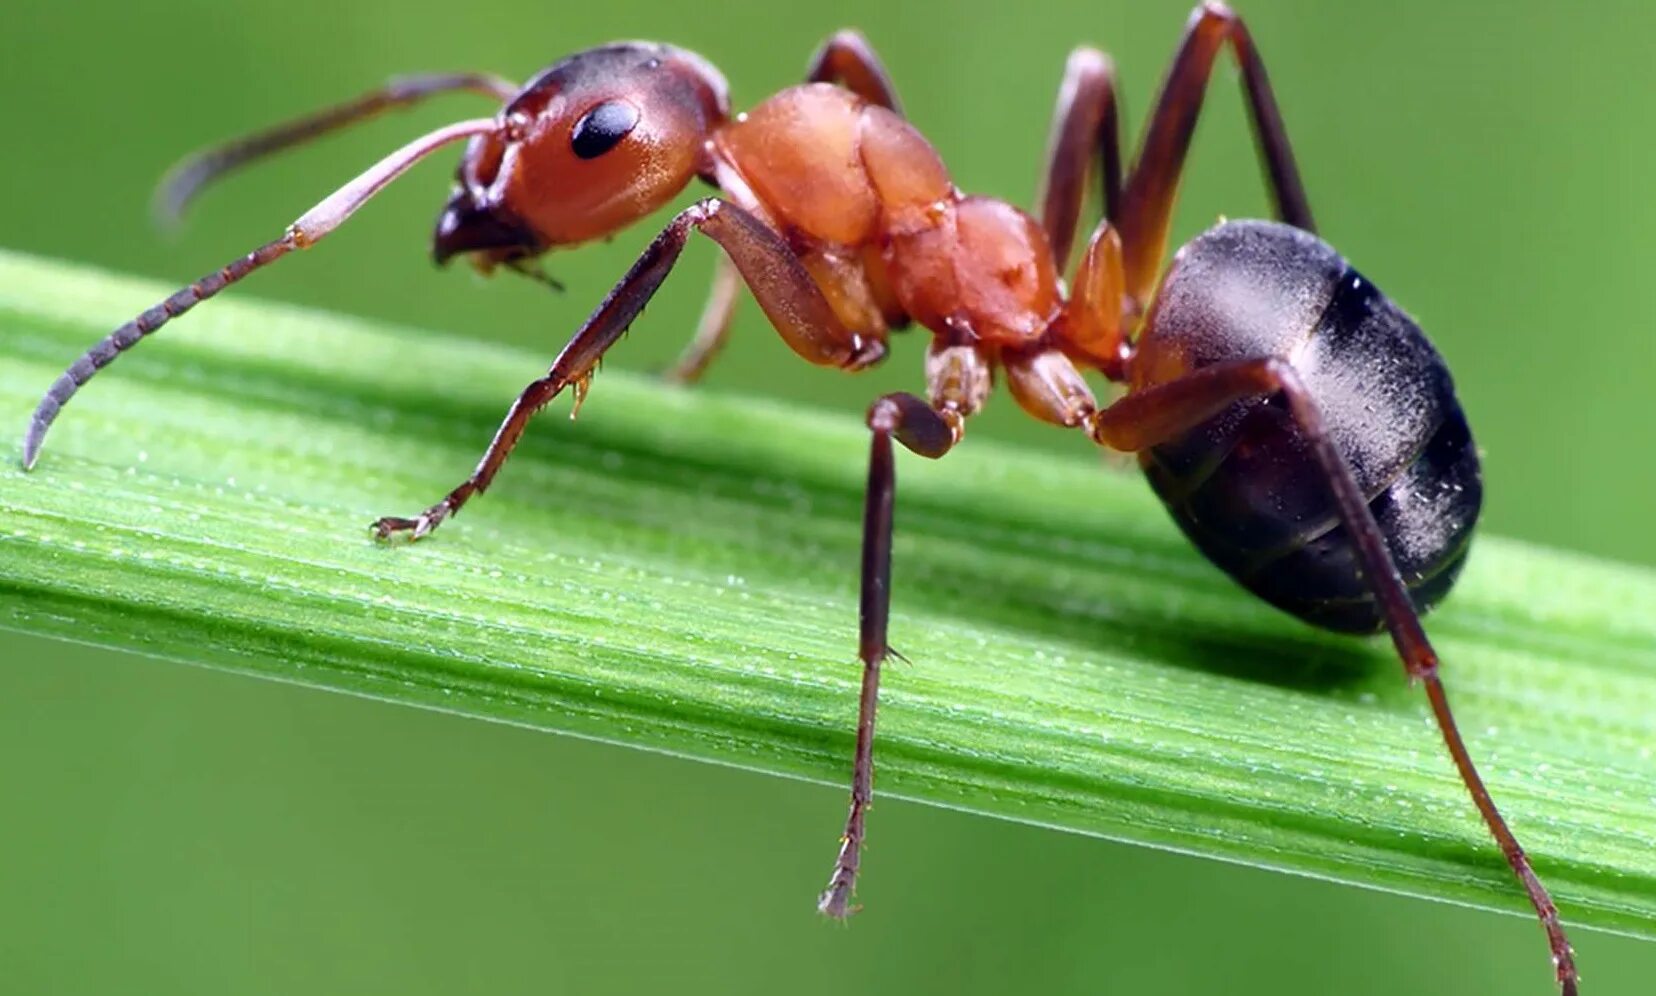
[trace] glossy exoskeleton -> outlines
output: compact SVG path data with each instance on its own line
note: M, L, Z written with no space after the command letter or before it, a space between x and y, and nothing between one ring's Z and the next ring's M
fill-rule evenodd
M1465 561L1482 496L1477 453L1446 367L1414 321L1327 245L1297 228L1266 222L1241 220L1214 228L1181 249L1154 303L1137 346L1130 383L1136 389L1178 378L1183 371L1266 356L1287 357L1320 410L1324 424L1365 497L1418 612L1426 612L1448 592ZM1337 631L1364 633L1384 629L1385 617L1327 483L1307 458L1307 441L1283 395L1238 402L1176 438L1140 451L1148 480L1190 539L1213 561L1259 597L1313 624Z
M933 336L925 360L926 398L900 392L877 398L866 415L872 438L863 544L860 657L864 664L849 816L820 910L835 917L849 914L872 792L874 718L881 665L886 660L895 475L893 440L924 457L940 458L961 441L967 419L984 405L997 370L1027 413L1139 457L1152 485L1201 552L1261 598L1317 626L1348 632L1388 631L1411 678L1422 686L1458 771L1543 923L1563 993L1574 994L1578 975L1555 908L1477 774L1452 716L1420 615L1446 594L1464 562L1482 496L1477 455L1445 366L1414 322L1318 236L1264 66L1242 21L1218 3L1194 11L1132 163L1123 166L1113 63L1099 50L1078 48L1069 59L1057 103L1038 220L1002 200L960 193L934 148L902 115L888 75L860 35L843 31L818 50L805 82L733 117L723 77L701 57L671 46L631 41L592 49L559 62L521 87L481 73L405 78L355 101L186 160L163 188L162 207L175 215L206 182L244 163L395 106L463 89L503 101L495 116L452 124L415 140L308 210L278 238L176 293L98 342L48 389L27 428L23 461L31 467L59 410L96 371L170 319L292 250L311 247L409 166L452 141L469 143L432 243L438 263L462 255L485 274L502 267L537 276L536 256L612 234L665 205L699 177L722 193L680 211L584 323L545 373L520 393L473 473L424 513L375 522L377 536L423 537L489 486L535 413L567 389L579 405L602 355L622 336L666 277L693 231L709 236L723 249L703 323L672 377L693 381L720 349L744 283L792 350L811 363L856 372L883 359L890 330L916 323ZM1181 248L1163 275L1171 215L1186 154L1213 67L1225 46L1233 50L1279 221L1224 222ZM1101 181L1104 213L1064 285L1090 176ZM1114 404L1100 406L1082 374L1089 369L1128 388Z

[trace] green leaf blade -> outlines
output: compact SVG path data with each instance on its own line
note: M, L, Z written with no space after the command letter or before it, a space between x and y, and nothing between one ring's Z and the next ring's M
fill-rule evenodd
M544 413L494 490L430 539L412 547L371 542L367 523L424 507L468 471L512 395L545 365L545 357L232 298L204 307L123 358L66 408L33 475L0 465L0 626L836 784L847 780L856 701L856 571L866 440L858 419L668 388L615 372L602 373L578 424ZM1190 550L1136 476L974 441L938 464L901 460L892 642L916 663L889 667L882 703L877 792L1204 855L1515 912L1524 905L1387 644L1318 634L1255 603ZM1484 537L1454 598L1427 624L1445 658L1446 683L1485 777L1571 922L1656 937L1656 574ZM81 348L165 290L18 256L0 255L0 427L21 427L38 394ZM824 871L841 808L824 805ZM865 894L877 902L877 858Z

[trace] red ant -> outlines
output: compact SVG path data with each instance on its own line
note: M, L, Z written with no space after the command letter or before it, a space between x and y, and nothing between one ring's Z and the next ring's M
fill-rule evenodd
M1420 617L1448 592L1464 562L1482 498L1478 458L1446 367L1417 325L1318 236L1265 68L1241 19L1211 2L1193 12L1131 169L1123 172L1114 68L1104 53L1081 47L1068 60L1051 135L1040 222L1004 201L958 192L936 151L901 114L887 72L859 34L840 32L815 55L806 84L782 90L748 113L730 116L726 80L698 55L665 45L622 42L559 61L520 89L490 75L415 76L355 101L189 159L164 188L164 206L176 214L211 179L252 160L396 106L450 91L471 90L506 102L495 116L442 127L398 150L306 212L280 237L171 296L97 343L48 390L28 427L23 460L31 466L59 409L96 371L165 322L290 251L311 247L414 162L461 138L469 142L432 245L438 263L463 254L484 274L501 266L529 273L542 252L610 235L660 208L698 177L722 192L679 212L585 322L546 373L521 392L472 475L418 517L379 519L375 534L423 537L488 487L536 412L569 388L578 407L602 355L622 336L666 277L694 230L723 248L708 311L673 376L693 381L721 347L742 280L788 345L810 363L858 372L884 358L889 330L916 322L934 335L925 360L927 398L899 392L876 399L866 415L872 438L862 557L860 660L864 663L850 809L838 858L818 908L834 918L849 915L872 790L872 746L880 666L886 658L895 477L892 440L925 457L940 458L961 441L966 420L985 403L997 368L1027 413L1138 457L1153 487L1200 551L1256 595L1314 625L1355 634L1388 630L1411 679L1422 684L1455 765L1545 927L1562 992L1577 992L1577 971L1555 907L1480 779L1456 727ZM1223 222L1183 247L1160 276L1180 174L1216 57L1227 44L1235 54L1279 222ZM1089 173L1101 175L1105 218L1091 233L1067 294L1059 270L1071 255ZM1080 371L1091 369L1128 388L1121 400L1100 408Z

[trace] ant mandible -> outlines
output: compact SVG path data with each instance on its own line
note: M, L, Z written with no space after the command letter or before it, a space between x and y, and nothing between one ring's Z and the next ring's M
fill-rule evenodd
M1422 684L1455 766L1544 925L1562 992L1575 994L1578 974L1555 907L1479 777L1454 721L1420 617L1447 593L1463 564L1482 499L1478 458L1446 367L1417 325L1318 236L1266 72L1242 19L1217 2L1194 10L1130 170L1123 172L1113 63L1091 47L1070 55L1056 107L1039 223L1008 202L958 192L936 151L902 116L886 70L859 34L840 32L815 55L806 84L785 89L746 114L730 115L726 80L700 56L666 45L621 42L562 60L520 88L488 74L435 75L399 80L358 100L188 159L162 188L162 206L175 216L204 185L230 169L393 107L463 89L505 101L497 115L443 127L398 150L303 214L280 237L170 296L96 344L51 386L28 424L23 461L31 467L59 409L100 368L170 319L289 252L314 245L413 163L459 139L469 142L432 242L437 263L464 254L484 274L502 266L531 275L542 252L607 236L652 213L698 177L722 192L677 214L539 378L521 392L471 476L421 515L375 522L377 536L424 536L489 486L535 413L568 389L579 406L601 357L629 328L697 230L723 249L707 311L673 377L695 380L723 343L742 281L791 349L811 363L857 372L884 358L889 330L917 322L934 335L924 363L928 397L899 392L876 399L866 415L872 438L864 524L859 654L863 668L850 809L840 852L818 908L834 918L849 915L872 792L872 750L878 682L887 646L895 441L926 458L950 452L1001 370L1018 404L1038 419L1085 432L1100 445L1137 454L1153 488L1200 551L1256 595L1314 625L1355 634L1388 630L1411 679ZM1157 288L1180 174L1215 60L1227 44L1237 58L1258 148L1280 222L1223 222L1179 250ZM1058 273L1070 256L1090 173L1102 177L1104 218L1090 235L1067 295ZM1082 375L1087 368L1128 387L1122 399L1100 408Z

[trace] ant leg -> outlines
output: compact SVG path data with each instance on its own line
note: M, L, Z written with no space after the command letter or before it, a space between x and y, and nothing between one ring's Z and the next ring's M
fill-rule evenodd
M818 900L818 911L833 918L845 918L857 910L849 903L855 887L865 835L866 815L872 800L873 761L872 752L881 664L894 653L886 642L889 618L892 529L896 486L893 438L918 455L939 459L962 440L965 419L981 407L991 385L991 363L976 346L934 346L926 359L930 403L905 392L886 395L876 400L866 415L872 438L865 506L861 574L859 657L863 664L850 807L830 881Z
M155 215L162 224L176 224L190 202L212 181L243 165L306 142L394 108L410 106L432 96L466 90L505 101L514 97L518 86L502 78L484 73L415 75L391 80L381 87L352 100L267 129L235 141L194 153L170 168L157 188L154 204Z
M887 642L889 611L892 530L896 486L893 436L918 455L936 459L946 454L959 438L959 414L952 419L912 394L896 393L878 398L866 416L872 435L865 504L861 576L859 657L863 665L850 806L840 847L828 885L817 900L820 913L841 919L856 911L850 904L860 864L867 812L872 800L873 761L872 752L881 665L892 652Z
M670 272L693 231L700 231L715 241L731 259L778 332L797 353L812 363L853 369L870 362L885 350L883 343L868 342L845 329L803 267L776 232L735 204L711 198L692 205L673 219L569 341L544 377L529 384L514 402L473 473L443 499L415 518L382 517L372 528L381 540L403 531L418 540L460 509L470 497L486 489L518 442L533 416L567 388L573 388L577 409L602 356L625 333Z
M1047 165L1037 199L1041 205L1042 223L1061 271L1069 260L1084 201L1084 188L1095 153L1102 173L1104 217L1111 220L1119 216L1121 195L1120 125L1115 66L1108 55L1092 47L1079 47L1069 55L1057 100L1047 146Z
M1165 81L1123 193L1120 215L1112 217L1122 233L1128 291L1142 306L1153 290L1166 247L1172 212L1182 168L1219 50L1229 41L1238 61L1258 148L1280 219L1307 231L1315 231L1310 209L1276 101L1261 58L1241 18L1222 3L1208 2L1195 9Z
M668 382L687 385L698 381L726 343L740 295L741 285L740 274L728 257L720 253L717 258L711 287L692 340L663 376Z
M1058 426L1073 428L1085 425L1097 414L1097 402L1083 376L1069 357L1057 349L1043 348L1033 351L1004 352L1002 356L1010 393L1025 411L1036 418Z
M901 108L889 75L879 57L861 34L853 30L842 30L831 36L814 54L807 70L807 82L839 83L870 103L901 113ZM698 381L723 347L727 339L740 297L738 276L729 259L721 255L716 264L709 295L691 342L664 376L670 383L689 384Z
M1328 483L1395 646L1412 681L1423 684L1436 722L1454 763L1479 812L1525 890L1546 932L1562 992L1567 996L1577 993L1578 979L1573 956L1553 901L1536 875L1527 856L1502 817L1472 761L1453 716L1439 674L1439 660L1424 631L1380 529L1348 465L1334 445L1319 410L1291 363L1272 358L1216 364L1164 384L1129 395L1092 417L1089 427L1098 441L1115 449L1138 451L1176 437L1241 400L1282 393Z
M1125 295L1121 239L1106 218L1094 230L1075 272L1070 296L1064 307L1062 320L1054 324L1057 341L1078 357L1087 360L1112 382L1123 382L1126 377L1126 363L1129 347L1126 336L1129 316L1124 313L1124 305L1129 303Z
M807 71L806 82L840 83L868 102L902 114L902 110L891 79L881 60L863 35L855 30L846 29L836 32L814 53Z

